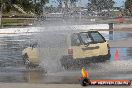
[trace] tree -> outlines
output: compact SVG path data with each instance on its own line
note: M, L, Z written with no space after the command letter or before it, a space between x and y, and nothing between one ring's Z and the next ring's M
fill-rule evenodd
M125 4L125 8L128 12L126 13L130 13L131 17L132 15L132 0L126 0Z
M61 8L62 8L62 0L57 0L58 4L59 3L58 7Z
M108 9L108 10L113 8L113 7L115 3L113 0L87 0L89 1L87 6L88 10L97 10L100 11L98 10Z
M43 11L43 6L49 1L47 0L37 0L39 2L36 2L36 0L4 0L0 0L0 6L2 6L3 12L9 12L14 9L13 4L17 5L25 11L28 12L33 12L37 14L41 14L43 12L42 9Z
M1 4L2 9L1 7L2 11L4 11L9 12L11 8L11 1L9 0L0 0Z
M72 3L70 4L76 4L74 3L78 2L78 0L58 0L56 1L60 4L57 6L62 8L62 3L66 4L65 5L65 7L68 6L68 2Z

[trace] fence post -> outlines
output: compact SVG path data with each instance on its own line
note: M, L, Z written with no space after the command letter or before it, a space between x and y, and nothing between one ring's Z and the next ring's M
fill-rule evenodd
M113 27L113 23L109 23L109 40L113 40L113 30L114 32Z

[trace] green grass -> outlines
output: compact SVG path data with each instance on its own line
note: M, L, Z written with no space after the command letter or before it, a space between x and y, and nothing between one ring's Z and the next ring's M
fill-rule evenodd
M9 19L5 18L7 19L3 18L2 21L2 26L9 26L14 25L12 26L19 25L28 24L33 23L34 20L32 19L17 19L19 18L15 19L16 18Z
M27 19L29 17L33 17L33 15L29 14L23 14L16 11L11 11L7 13L3 13L2 16L4 17L8 17L6 18L2 18L2 24L3 28L5 26L12 26L12 25L14 26L17 25L15 26L20 25L26 24L24 25L29 24L34 22L34 19ZM21 18L9 18L10 16L14 16L12 15L18 16L22 17ZM22 18L23 18L24 19L20 19ZM26 16L27 18L25 18Z

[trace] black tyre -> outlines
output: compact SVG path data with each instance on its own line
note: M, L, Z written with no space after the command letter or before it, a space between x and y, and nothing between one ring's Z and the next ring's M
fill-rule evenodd
M94 57L92 61L94 63L105 62L110 60L110 55L108 54L104 56Z
M102 61L109 61L111 57L111 54L109 52L105 57L104 55L104 60Z
M107 57L110 61L111 56L110 49L108 51Z
M107 56L110 61L111 55L109 52Z
M101 57L101 62L105 62L110 60L111 57L110 50L109 50L107 55Z
M72 57L68 56L63 56L60 60L62 67L64 67L64 69L69 69L74 65L74 61L73 61Z

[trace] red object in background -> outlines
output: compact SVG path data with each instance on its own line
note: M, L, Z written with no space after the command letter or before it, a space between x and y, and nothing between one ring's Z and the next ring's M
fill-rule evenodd
M120 60L119 53L118 54L118 49L116 49L116 51L114 59L115 61Z
M126 20L122 17L118 17L117 19L116 17L116 22L121 23L122 23Z

